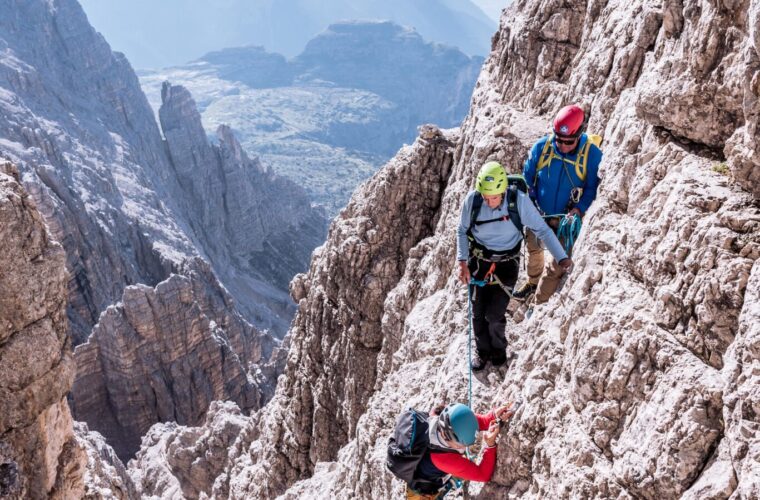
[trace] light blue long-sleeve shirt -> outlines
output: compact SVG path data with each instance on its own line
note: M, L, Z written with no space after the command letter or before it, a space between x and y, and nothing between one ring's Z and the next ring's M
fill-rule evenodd
M503 220L480 225L472 225L472 235L478 243L495 252L504 252L512 249L522 240L522 235L510 220ZM552 230L546 223L528 196L519 191L517 207L523 225L533 231L544 243L554 258L558 261L568 257L563 247ZM457 231L457 252L458 260L467 260L469 253L467 231L470 225L473 201L477 191L472 190L466 197L462 207L459 225ZM495 209L491 209L484 200L476 219L480 221L493 219L509 215L507 205L506 196L503 196L502 203Z

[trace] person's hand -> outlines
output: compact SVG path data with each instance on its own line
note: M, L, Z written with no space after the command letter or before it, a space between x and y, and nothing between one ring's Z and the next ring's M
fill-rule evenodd
M499 435L500 427L498 422L495 420L490 423L490 424L488 429L484 432L483 440L488 447L492 447L495 446L497 439Z
M570 217L579 216L577 217L582 217L582 214L580 210L576 207L574 207L568 212L567 216Z
M466 261L458 261L459 267L459 278L462 283L466 285L469 284L471 277L469 269Z
M503 421L507 420L513 416L517 408L517 406L513 403L509 403L511 404L504 405L500 407L495 409L493 412L495 418Z
M569 271L573 265L574 264L571 258L568 257L563 259L558 263L561 268L565 271Z

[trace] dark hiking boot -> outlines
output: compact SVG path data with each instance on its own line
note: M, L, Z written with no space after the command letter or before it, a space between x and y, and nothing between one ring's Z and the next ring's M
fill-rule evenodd
M481 371L486 368L487 360L482 357L477 353L475 353L472 358L471 364L471 368L473 372Z
M491 362L493 366L498 367L504 365L507 361L508 359L505 351L504 352L493 355L491 358Z
M518 290L513 291L512 296L515 299L520 300L524 300L531 296L535 292L537 285L529 282L525 282Z

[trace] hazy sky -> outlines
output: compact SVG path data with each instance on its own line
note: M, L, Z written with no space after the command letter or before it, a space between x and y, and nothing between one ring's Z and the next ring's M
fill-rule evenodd
M490 4L498 0L79 0L92 25L101 32L114 50L124 52L135 68L156 68L182 64L198 58L209 51L244 45L262 45L268 50L292 57L300 53L308 40L334 22L351 19L388 19L414 28L427 40L455 45L469 55L486 55L490 49L490 40L498 24L475 4Z
M479 6L487 15L497 22L498 22L500 18L501 10L510 4L511 4L511 0L472 0L475 4Z

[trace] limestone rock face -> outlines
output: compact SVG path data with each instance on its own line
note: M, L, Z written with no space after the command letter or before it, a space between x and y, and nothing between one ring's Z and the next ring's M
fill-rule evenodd
M280 336L284 335L295 308L283 287L295 274L304 271L312 250L324 240L326 222L323 213L310 207L310 202L302 188L264 168L258 160L249 159L228 126L220 126L217 131L218 145L212 145L207 140L195 102L186 88L165 83L162 89L162 104L159 113L162 128L178 184L173 198L179 200L205 251L233 296L253 298L257 300L237 300L238 307L259 324L272 328Z
M69 298L68 313L75 345L84 340L103 309L120 298L123 287L137 282L154 285L168 276L173 264L192 253L190 240L183 233L154 183L157 173L169 170L158 129L134 74L122 54L113 54L105 41L89 25L76 0L42 1L2 0L0 9L5 13L0 20L0 44L4 48L0 61L0 148L19 168L24 182L55 237L66 250ZM172 247L174 255L159 249Z
M106 309L87 342L76 348L77 376L71 393L72 407L77 418L88 422L90 428L104 435L122 460L130 459L139 447L141 437L154 423L172 421L187 425L199 425L212 400L233 400L246 411L259 408L273 394L272 371L263 366L272 353L275 342L271 336L259 332L234 312L229 295L219 287L207 265L199 258L191 269L183 270L183 275L174 275L154 288L141 285L126 288L121 304Z
M65 255L61 246L51 239L32 198L21 186L17 168L3 161L0 165L0 252L4 260L0 277L0 497L14 499L79 498L83 490L82 476L86 462L83 449L77 444L72 431L72 421L65 396L71 385L74 374L70 340L66 327L66 288Z
M735 2L729 9L706 2L545 2L517 1L503 16L457 144L452 168L444 162L445 184L431 216L432 231L416 239L400 264L400 273L381 294L364 296L361 311L371 311L381 321L355 324L349 315L326 330L329 308L313 306L320 293L338 310L371 282L363 273L332 265L327 248L343 248L346 256L363 241L365 218L349 210L333 227L328 241L306 277L296 278L290 286L301 307L293 330L288 370L269 409L242 431L227 460L232 464L216 479L234 499L254 495L294 498L313 492L336 498L399 498L404 487L385 470L385 452L396 414L408 405L428 410L435 403L467 399L467 312L465 291L454 275L454 235L461 203L483 161L494 158L518 172L530 145L546 131L555 111L569 102L581 102L590 112L590 130L604 135L603 181L574 250L575 266L558 293L524 321L521 310L508 319L509 351L515 355L508 368L489 369L473 379L473 407L481 412L515 397L525 402L501 436L493 482L468 486L472 498L752 498L760 496L758 454L758 278L760 271L760 207L757 200L757 147L752 138L758 92L746 75L755 75L757 1ZM389 208L371 195L382 188L402 197L413 186L400 181L424 164L404 150L374 179L387 185L365 185L354 194L354 207L364 199L378 204L375 213ZM342 356L365 337L376 352L348 365ZM378 234L396 234L405 227L395 218L385 226L375 225ZM371 268L378 260L353 259L353 266ZM336 272L348 279L332 285Z
M66 318L58 315L58 305L66 310L74 345L82 344L71 402L75 416L114 441L115 451L125 458L137 450L141 435L154 423L170 420L199 425L209 404L216 399L233 399L245 412L258 408L273 394L273 383L284 361L282 355L267 363L276 343L271 334L253 328L251 321L283 335L294 309L284 285L293 274L305 268L311 249L318 244L326 223L321 213L312 209L299 187L276 176L245 156L229 129L220 129L218 146L210 145L188 94L167 104L164 141L130 64L94 31L75 0L0 0L0 152L19 164L20 180L30 194L8 198L39 209L33 216L17 207L10 212L24 215L24 224L2 221L8 252L4 252L1 299L3 372L9 378L1 401L0 433L10 444L0 454L15 464L3 470L15 494L43 497L83 489L76 467L106 470L73 437L66 396L75 372L65 331ZM64 250L65 268L58 269L45 252L60 252L60 247L48 243L42 219ZM20 459L16 451L21 442L29 443ZM199 151L203 162L196 162L191 150ZM25 258L35 266L12 264ZM40 339L33 341L24 333L29 330ZM58 286L67 287L69 304ZM92 330L96 338L83 345Z
M81 422L75 422L74 427L75 436L87 455L87 465L84 476L84 499L91 500L111 499L126 500L138 499L137 491L123 464L114 451L106 442L105 438L97 432L90 431L87 425Z
M306 269L310 251L318 244L326 226L323 216L312 210L293 184L274 178L241 154L229 131L223 134L221 147L212 149L202 128L194 127L195 110L183 108L172 124L172 129L186 129L184 139L165 142L132 68L122 54L113 53L104 39L91 27L76 0L0 0L0 46L0 150L19 167L23 181L55 237L66 250L69 298L68 313L75 345L84 341L106 307L119 301L126 286L141 284L153 287L179 270L185 260L199 256L209 261L219 279L231 290L248 320L283 335L294 313L285 284L295 273ZM290 252L276 260L248 248L261 249L264 237L276 242L277 250L290 243ZM197 163L181 147L197 148L212 153L209 163ZM186 179L195 167L195 181L208 183L205 191L193 190ZM273 210L271 200L289 200L285 210ZM281 227L257 233L270 218ZM303 231L301 239L291 236L299 229ZM229 247L229 256L216 250ZM171 130L163 131L167 138L174 137ZM207 194L209 199L190 198Z
M199 498L203 495L225 498L229 495L226 489L214 488L215 479L228 467L228 452L241 433L249 423L250 419L243 414L235 403L215 401L211 404L202 427L186 427L173 422L155 425L143 438L142 449L130 464L130 472L140 488L143 495L160 493L162 498Z
M405 149L384 169L365 184L331 226L328 242L316 252L309 274L297 276L291 284L291 292L300 305L291 333L291 344L284 376L272 401L263 412L249 420L229 453L224 474L204 486L205 491L214 491L220 497L270 497L282 491L288 483L310 472L315 463L332 455L353 435L363 408L376 383L377 375L375 368L382 343L383 299L403 275L409 253L419 240L431 236L453 152L456 133L427 126L424 139ZM171 497L163 485L176 482L167 478L143 483L143 493ZM157 460L165 454L144 446L162 447L149 441L143 443L142 457ZM203 447L190 450L172 448L172 454L193 453L195 457L203 456ZM170 475L172 467L155 467ZM130 470L145 469L135 464Z

